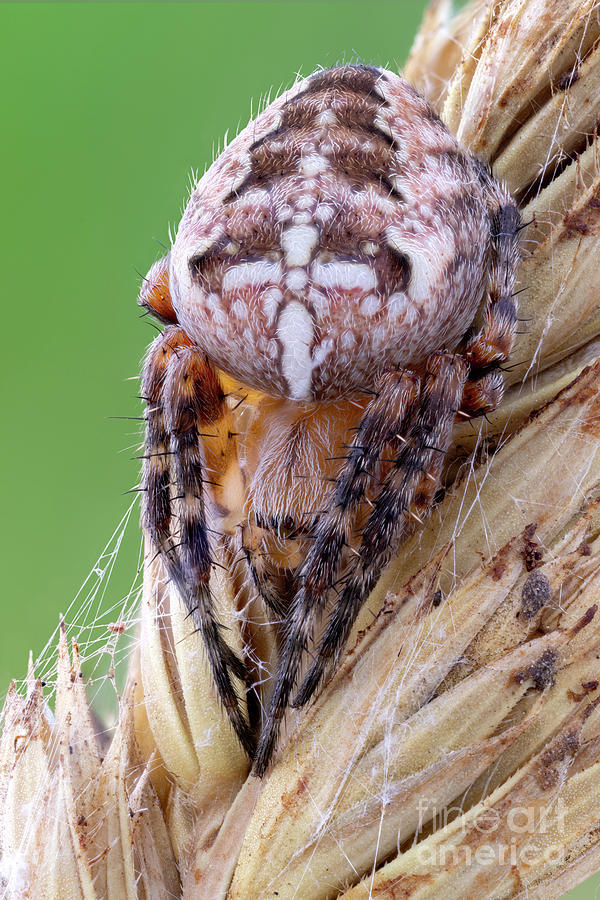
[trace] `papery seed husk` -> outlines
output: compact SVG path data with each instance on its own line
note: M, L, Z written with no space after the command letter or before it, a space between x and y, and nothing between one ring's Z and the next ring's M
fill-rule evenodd
M594 831L600 819L597 804L600 787L600 762L580 772L570 773L576 766L578 756L587 750L584 726L589 714L597 716L592 703L584 708L577 708L548 746L482 803L380 869L374 876L343 895L344 900L360 900L368 897L397 898L396 890L401 889L405 898L424 900L441 896L459 899L474 893L498 900L513 896L519 889L545 875L553 866L544 865L544 850L561 853L578 840ZM531 810L538 825L532 830L510 827L511 810ZM490 847L486 862L465 852L469 848ZM509 852L501 859L497 851L502 847L509 847L516 845L516 864ZM546 828L538 826L544 815ZM523 862L527 849L530 863Z
M403 75L432 105L437 112L441 111L451 77L461 59L464 45L470 43L470 35L478 29L479 20L487 15L485 0L473 0L455 16L452 15L453 9L452 0L433 0L427 8L420 28L415 38L408 58L403 70Z
M231 898L246 897L251 884L255 890L277 889L281 897L291 896L303 871L310 872L302 883L303 896L316 898L327 896L316 886L322 883L326 873L336 871L336 878L350 877L359 860L355 855L370 847L360 829L352 829L347 845L337 840L332 847L318 842L311 850L311 839L326 809L328 813L328 830L334 826L330 817L342 813L346 803L361 804L352 791L364 789L364 801L372 795L374 789L367 774L373 772L373 763L367 759L362 773L361 759L371 746L389 739L401 754L402 742L388 733L394 722L401 732L404 719L410 732L410 718L440 682L466 645L504 596L523 565L519 547L506 547L501 558L488 565L456 597L430 616L423 611L423 620L395 629L393 606L383 611L306 716L298 736L286 747L283 757L264 787L248 831L230 894ZM397 835L398 826L391 814L386 825ZM404 596L396 600L396 609L402 609ZM479 591L475 587L477 578L484 580ZM414 598L416 585L410 585L409 595ZM308 847L306 860L298 848ZM430 578L422 586L429 593ZM330 862L328 852L334 854L335 866ZM310 805L303 802L306 795L312 797ZM349 860L347 869L343 869L343 859ZM357 809L355 821L362 821Z
M496 176L506 181L514 194L522 195L528 186L543 178L548 182L548 176L560 161L571 160L585 150L592 137L597 126L597 112L600 105L600 48L599 44L580 65L574 65L571 71L571 82L566 87L556 88L547 101L522 124L495 160L494 169Z
M470 150L492 161L514 126L528 116L535 100L578 61L600 35L600 24L594 0L506 0L495 5L492 25L487 35L466 94L464 81L457 80L450 88L443 114L445 120L452 127L450 110L460 106L460 119L455 132L461 143Z
M579 342L575 335L591 318L597 315L600 307L600 275L597 264L598 238L600 231L600 175L596 175L587 188L579 193L574 203L552 229L548 237L535 246L530 256L523 259L519 271L519 278L525 289L519 299L519 316L529 323L525 333L519 336L514 352L522 354L507 379L508 385L572 353Z

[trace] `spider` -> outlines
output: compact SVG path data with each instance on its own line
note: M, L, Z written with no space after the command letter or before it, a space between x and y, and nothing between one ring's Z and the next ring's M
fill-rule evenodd
M286 707L305 705L333 670L360 609L414 519L420 521L432 504L457 415L475 417L498 406L503 389L500 365L508 359L517 323L514 296L520 216L514 200L484 162L462 149L426 101L397 74L371 66L347 65L320 71L299 82L259 114L223 152L193 190L170 252L149 270L139 302L167 327L151 346L145 362L142 394L147 402L142 521L203 638L215 684L234 729L261 777L272 759ZM279 655L261 727L252 724L237 694L253 687L249 666L226 640L209 586L211 569L225 546L241 551L244 589L259 596L281 622Z

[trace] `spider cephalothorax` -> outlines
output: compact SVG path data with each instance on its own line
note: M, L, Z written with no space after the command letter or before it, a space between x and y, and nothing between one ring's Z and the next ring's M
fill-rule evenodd
M195 186L170 254L149 270L140 301L168 326L150 348L142 381L147 407L144 521L170 575L203 634L216 685L238 735L262 775L272 755L281 718L291 698L318 618L330 604L331 610L294 703L306 704L342 649L361 606L403 536L409 516L418 519L431 505L457 413L473 416L495 408L503 392L499 365L508 358L515 330L514 290L519 213L509 194L480 160L463 150L425 101L396 74L372 67L346 66L319 72L296 84L246 127ZM241 708L236 691L250 680L247 665L228 645L215 613L208 582L216 548L230 544L242 550L248 584L282 620L282 645L267 713L258 734ZM241 427L235 418L239 384L247 386L252 410Z

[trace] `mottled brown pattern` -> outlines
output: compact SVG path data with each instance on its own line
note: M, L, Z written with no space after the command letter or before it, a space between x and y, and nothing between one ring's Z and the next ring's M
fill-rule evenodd
M544 792L556 787L564 777L564 770L576 753L580 744L580 731L573 729L558 736L548 749L542 755L534 770L534 776L539 786Z
M549 601L551 594L550 582L545 574L537 571L532 571L524 582L521 594L522 605L518 615L522 615L526 619L532 619L543 606Z
M513 678L516 683L521 684L530 678L536 690L542 690L553 684L558 661L558 655L556 651L552 650L547 650L542 654L538 660L527 668L514 673Z
M372 95L376 84L381 76L381 69L374 66L362 65L349 65L324 70L314 73L307 81L305 93L309 94L330 89L341 89L350 91L354 94L361 94Z
M222 276L259 254L280 261L280 309L295 300L309 312L314 328L309 350L313 369L309 384L302 388L304 399L324 399L372 385L386 366L418 364L439 345L454 347L472 318L484 292L485 261L489 253L488 197L498 187L492 178L482 179L479 165L463 152L435 116L427 116L427 140L416 126L429 107L398 77L371 67L347 67L314 75L259 116L248 135L261 135L248 142L242 178L232 191L223 191L220 201L202 202L213 190L210 169L191 199L175 246L190 247L201 238L202 254L187 253L195 260L190 278L181 269L175 249L174 286L187 279L190 289L182 293L177 314L217 363L254 387L299 400L301 393L282 370L285 337L278 333L277 323L262 314L260 297L270 282L230 278L224 285ZM303 288L285 281L291 264L285 255L285 237L298 221L312 221L319 234L301 266L306 274ZM343 273L343 262L358 261L375 273L372 288L359 273L353 290ZM250 342L271 355L268 367L247 359ZM413 248L428 247L433 267L419 257L418 276L414 278ZM311 263L321 260L328 264L327 285L320 285ZM270 116L276 127L262 133L259 123ZM360 245L368 241L377 245L376 253L364 253ZM200 236L207 229L215 234L206 247ZM396 294L406 294L405 301L388 302ZM226 151L232 155L245 132ZM279 351L269 350L270 342L280 343ZM212 167L221 174L224 165Z

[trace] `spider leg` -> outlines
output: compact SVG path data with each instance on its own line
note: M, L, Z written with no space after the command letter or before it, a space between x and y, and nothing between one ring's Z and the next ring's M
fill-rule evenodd
M468 370L462 358L448 353L438 353L430 357L423 380L419 410L406 436L406 440L383 484L364 529L358 559L352 569L325 629L313 662L299 690L294 705L302 706L312 697L329 668L336 660L346 641L359 610L397 548L405 529L407 514L425 514L430 506L441 472L446 451L450 445L456 411L459 407Z
M244 564L250 577L250 580L259 596L265 604L282 621L288 613L288 604L282 599L273 582L275 576L269 563L268 556L265 551L261 551L253 534L255 529L251 526L242 530L239 536L238 545L241 552ZM244 531L249 531L251 543L245 542Z
M502 376L497 366L508 359L514 339L517 321L514 287L515 273L519 254L518 239L520 216L518 209L512 200L501 197L498 207L492 215L491 228L491 259L488 289L482 328L468 341L463 354L471 369L461 404L461 410L471 416L480 415L495 409L501 401L504 389Z
M169 327L153 342L149 349L143 370L141 390L146 403L145 420L146 424L145 449L142 470L142 479L144 490L142 494L142 521L169 571L180 572L181 565L171 534L172 514L170 492L171 471L170 456L170 440L164 404L164 383L170 362L180 347L189 346L189 340L182 328Z
M172 328L165 331L151 346L144 371L143 389L148 405L144 480L145 486L144 521L159 552L169 576L174 583L203 637L210 665L219 694L237 735L249 755L253 755L254 739L239 702L232 676L244 682L247 678L246 667L225 640L216 615L210 587L212 561L206 518L201 433L224 415L224 396L214 370L181 329ZM177 549L173 542L172 500L178 503L179 519ZM173 477L173 497L169 486Z
M520 214L517 206L509 197L500 199L500 204L492 214L490 235L491 253L487 295L482 328L467 343L463 355L472 368L480 373L484 372L506 360L510 353L514 339L517 321L514 288L516 270L519 257L518 232L520 221Z
M177 323L177 317L172 304L169 286L169 275L170 253L154 263L143 280L138 300L138 304L143 307L155 317L165 324Z
M354 438L348 457L337 481L329 509L318 521L314 541L300 572L301 589L295 599L285 642L278 664L275 687L271 700L267 720L260 737L254 771L258 776L264 773L275 747L280 723L297 680L303 654L310 641L315 619L324 606L328 592L338 575L343 551L359 508L371 479L371 471L378 461L383 447L388 446L394 451L403 445L402 432L419 396L419 379L410 372L385 373L378 387L378 392L366 409Z
M493 369L478 377L469 377L465 385L460 409L470 417L482 415L495 409L499 404L502 398L504 389L502 374L499 370Z

